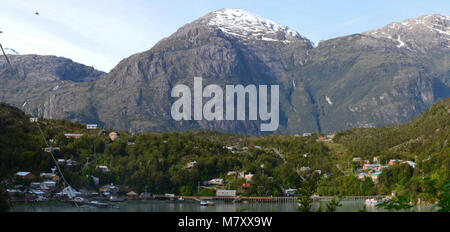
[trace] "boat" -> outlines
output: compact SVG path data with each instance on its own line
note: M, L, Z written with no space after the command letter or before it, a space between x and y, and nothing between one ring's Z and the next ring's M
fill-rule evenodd
M109 201L114 202L123 202L127 199L124 198L121 198L116 196L111 196L109 199Z
M102 203L98 201L93 201L89 202L89 204L90 205L100 208L107 208L109 205L106 203Z
M214 202L210 201L201 201L200 204L202 206L214 206L215 205Z
M179 197L178 199L179 201L183 201L186 200L182 197Z
M49 200L49 199L43 196L39 196L34 200L37 202L48 202Z
M74 200L76 203L84 203L86 200L84 198L80 197L75 197Z
M365 201L365 205L370 206L374 206L378 204L378 201L377 200L373 198L374 199L366 199Z

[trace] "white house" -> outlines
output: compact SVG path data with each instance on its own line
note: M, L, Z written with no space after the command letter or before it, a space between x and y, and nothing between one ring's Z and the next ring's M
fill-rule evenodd
M56 188L56 184L58 184L54 181L45 181L41 183L40 184L41 189L52 189Z
M88 124L87 123L86 128L91 130L98 129L98 125L96 124Z
M285 189L284 192L285 195L288 196L292 196L296 194L297 192L297 190L295 189Z
M244 176L244 178L245 180L250 181L251 181L254 175L250 173Z
M236 190L220 190L220 189L216 191L216 196L219 197L235 197L237 194Z
M189 169L194 168L197 163L197 161L195 161L187 163L186 167L184 168Z
M110 169L106 166L102 165L98 165L100 166L95 167L101 170L102 172L107 173L105 172L110 172Z
M52 173L42 173L39 175L43 178L47 179L51 179L55 177L56 175Z
M213 179L209 181L208 180L208 184L215 185L222 185L224 184L224 180L222 179Z

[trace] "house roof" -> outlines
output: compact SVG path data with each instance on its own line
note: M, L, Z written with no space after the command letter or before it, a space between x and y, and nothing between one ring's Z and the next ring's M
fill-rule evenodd
M225 192L232 193L236 192L236 190L224 190L218 189L217 192L222 192L227 193Z
M26 176L30 174L30 172L17 172L16 175L22 176Z
M80 137L84 135L82 134L75 134L71 133L67 133L63 135L65 136L68 137L66 136L71 137Z

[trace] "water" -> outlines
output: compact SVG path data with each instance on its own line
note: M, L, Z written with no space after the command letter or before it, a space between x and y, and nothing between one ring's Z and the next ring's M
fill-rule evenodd
M200 206L198 202L190 201L181 202L175 201L126 201L128 202L113 203L121 208L117 209L109 208L95 208L84 206L79 209L69 204L57 202L39 203L33 203L33 208L29 204L19 203L14 204L10 211L15 212L237 212L241 211L252 212L298 212L297 208L297 204L293 202L289 203L240 203L232 204L234 203L215 202L217 205L208 207ZM364 201L360 200L356 200L352 201L341 201L342 206L337 209L338 212L357 212L364 207ZM416 212L431 212L431 206L418 206L413 210ZM385 212L375 207L367 207L367 212ZM326 202L322 202L323 208L325 208ZM314 208L317 208L319 204L315 203Z

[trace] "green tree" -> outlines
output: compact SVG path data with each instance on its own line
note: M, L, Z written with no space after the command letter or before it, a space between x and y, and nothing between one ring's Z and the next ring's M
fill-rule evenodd
M8 199L8 196L6 192L3 188L0 188L0 212L6 212L8 211L10 207Z
M409 196L407 195L401 195L399 196L394 198L394 199L377 204L376 207L379 208L387 210L390 212L396 211L397 212L402 211L409 212L415 206L410 203L411 201Z
M326 212L334 212L338 209L337 208L342 206L341 201L341 199L339 198L334 197L328 204L327 202L326 208Z
M437 212L450 212L450 181L446 181L440 188L440 192L438 196L438 202L434 207L433 205L433 210L435 207L439 207L439 208Z
M316 189L316 182L315 178L308 178L310 179L303 180L301 183L301 188L299 189L299 193L300 195L298 199L299 209L299 211L304 212L310 212L312 208L314 200L312 197Z

